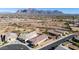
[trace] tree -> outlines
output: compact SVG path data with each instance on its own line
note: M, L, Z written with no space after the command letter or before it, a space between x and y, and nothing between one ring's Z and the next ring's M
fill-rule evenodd
M75 22L75 16L72 16L73 24L74 26Z
M64 28L70 29L68 30L72 31L72 29L69 24L68 22L65 23L66 27Z
M48 34L48 29L46 28L44 33L47 34Z

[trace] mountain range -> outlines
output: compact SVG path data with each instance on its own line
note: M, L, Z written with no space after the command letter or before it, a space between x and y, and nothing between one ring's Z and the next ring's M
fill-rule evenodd
M17 10L16 14L17 13L22 13L34 15L64 15L64 13L60 11L56 10L51 11L49 10L39 10L32 8L27 8L29 9L25 9Z

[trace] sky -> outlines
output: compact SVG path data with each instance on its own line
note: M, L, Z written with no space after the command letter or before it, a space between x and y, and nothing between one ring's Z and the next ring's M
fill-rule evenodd
M62 13L71 14L79 14L79 8L37 8L37 10L58 10L64 12ZM6 13L4 12L9 13L15 13L17 10L22 9L27 9L25 8L0 8L0 13Z

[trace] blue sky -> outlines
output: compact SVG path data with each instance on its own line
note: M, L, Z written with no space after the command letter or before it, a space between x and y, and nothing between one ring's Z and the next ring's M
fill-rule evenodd
M61 11L65 13L72 14L79 14L79 8L36 8L39 10L57 10ZM13 13L15 12L19 9L27 9L25 8L0 8L0 13L6 13L4 12Z
M61 11L65 13L74 14L79 14L79 8L48 8L44 9L43 7L43 10L57 10Z

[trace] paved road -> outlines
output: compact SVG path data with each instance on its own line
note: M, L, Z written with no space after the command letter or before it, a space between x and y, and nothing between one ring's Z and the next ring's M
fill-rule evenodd
M56 45L60 45L62 43L66 40L70 40L69 39L74 37L76 35L72 34L68 34L70 35L64 36L54 41L52 41L49 43L39 48L36 49L41 49L45 50L52 47Z
M12 42L11 42L3 46L0 46L0 50L28 50L27 44L21 43L21 42L17 40Z
M19 44L11 44L6 46L5 46L1 48L0 49L1 50L28 50L28 49L25 45Z

